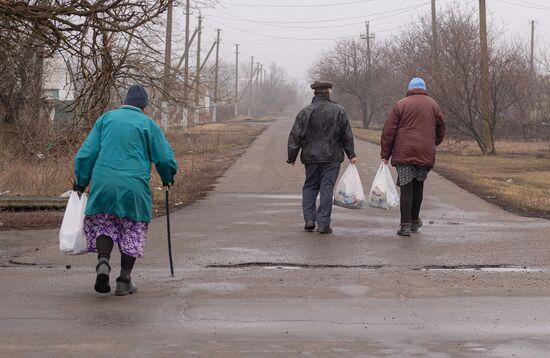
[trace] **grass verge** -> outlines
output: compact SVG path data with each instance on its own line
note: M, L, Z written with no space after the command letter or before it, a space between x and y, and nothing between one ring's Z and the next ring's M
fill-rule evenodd
M171 210L188 205L204 197L212 188L218 177L240 157L257 136L262 133L266 126L235 122L225 123L207 124L168 133L167 137L172 146L180 167L175 184L170 191ZM0 166L5 169L0 172L0 192L9 192L9 195L38 196L58 196L72 187L72 160L74 153L58 159L33 160L17 158L6 153L0 153ZM18 229L38 229L59 227L64 213L57 211L44 211L22 212L0 211L0 231ZM153 215L157 217L165 214L164 197L160 179L153 168L151 187L153 194Z
M435 170L449 180L487 201L519 215L534 217L550 218L550 149L548 143L540 142L530 143L520 142L498 141L496 147L497 155L489 156L480 155L476 142L447 140L438 148L438 152ZM380 131L360 128L353 128L354 134L357 138L376 144L380 144Z

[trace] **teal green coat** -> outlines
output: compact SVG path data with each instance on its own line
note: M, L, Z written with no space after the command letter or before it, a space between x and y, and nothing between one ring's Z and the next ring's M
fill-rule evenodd
M96 121L95 125L76 155L74 161L76 185L87 187L91 181L90 194L86 209L85 215L106 214L112 214L122 218L128 218L135 221L150 222L152 209L152 197L149 184L151 176L151 163L153 163L163 183L172 183L177 170L177 166L172 149L158 124L148 117L138 108L130 106L123 106L115 110L105 113Z

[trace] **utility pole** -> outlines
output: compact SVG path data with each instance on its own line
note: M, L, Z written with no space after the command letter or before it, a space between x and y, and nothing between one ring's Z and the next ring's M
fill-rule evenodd
M248 116L252 115L251 114L252 94L252 84L254 73L254 56L251 56L251 66L249 84L249 92L248 111Z
M218 89L219 69L219 55L220 35L221 29L217 29L216 51L215 70L214 92L214 100L217 107L218 97Z
M201 45L202 23L203 18L199 14L198 23L197 48L196 66L195 73L195 124L199 124L200 104L200 90L201 92L200 83L200 79L201 57Z
M254 83L255 81L254 88L255 88L254 95L254 109L253 111L254 115L257 115L257 110L258 90L259 80L259 76L261 69L261 64L258 62L257 62L255 74L255 78Z
M238 85L239 77L239 44L235 44L236 50L235 55L236 53L236 57L235 78L235 95L234 112L234 116L238 118L239 106L239 89Z
M437 74L439 69L439 51L438 46L437 25L436 2L436 0L431 0L432 22L432 51L434 71L434 74Z
M202 74L204 68L213 51L216 46L216 41L214 41L211 46L206 56L203 60L202 58L202 63L199 69L199 73Z
M365 39L367 43L367 68L366 70L367 74L367 78L369 77L371 68L371 57L370 44L370 40L375 38L375 34L370 35L370 25L368 21L364 24L366 24L366 35L361 35L361 39Z
M187 106L188 93L189 79L189 53L188 49L190 48L190 40L189 36L190 32L190 0L186 0L186 14L185 37L185 47L187 50L185 54L184 65L184 89L183 87L184 95L184 105Z
M534 74L534 45L535 25L535 20L532 20L530 21L531 25L531 35L530 54L530 70L531 74Z
M486 9L486 4L485 0L479 0L480 33L480 44L481 66L481 106L482 128L482 134L485 150L485 154L494 154L494 149L492 144L490 128L490 104L489 81L489 64L488 55L487 32Z
M168 94L170 90L171 83L171 54L172 32L173 10L173 3L171 0L168 5L167 16L166 32L165 43L165 51L163 83L163 90L161 108L161 124L162 128L166 130L168 127Z
M364 24L366 24L366 34L361 36L361 38L366 40L367 44L367 65L365 73L365 81L368 90L371 86L370 80L371 68L371 59L370 40L375 38L374 34L370 35L370 25L368 21ZM365 102L363 106L363 127L367 129L367 125L369 116L369 105L370 99L365 97Z
M195 38L197 34L198 30L199 29L195 29L190 39L190 41L187 45L176 67L175 68L175 72L179 72L184 61L190 50L191 45L192 45Z

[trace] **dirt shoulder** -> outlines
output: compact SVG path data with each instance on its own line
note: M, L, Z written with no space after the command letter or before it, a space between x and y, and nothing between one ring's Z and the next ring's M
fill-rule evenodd
M263 132L270 121L262 117L261 121L234 121L199 125L187 129L170 132L167 136L172 146L180 167L175 183L170 192L171 211L186 206L206 196L221 175L242 155L257 136ZM71 187L72 167L66 163L72 163L72 155L65 157L38 164L28 163L24 159L0 158L0 163L11 161L10 167L20 169L31 174L26 176L24 185L18 180L16 173L0 175L0 183L3 191L8 191L12 195L34 195L57 196ZM63 211L28 211L22 212L0 211L0 231L55 228L60 226L63 215ZM159 177L153 170L151 185L153 196L153 204L154 216L161 216L165 214L164 195Z
M518 215L550 219L550 156L548 143L529 143L500 141L496 143L497 155L488 156L480 155L475 143L446 140L438 150L435 171L464 189L495 205ZM354 128L354 133L357 138L376 144L380 144L380 131Z

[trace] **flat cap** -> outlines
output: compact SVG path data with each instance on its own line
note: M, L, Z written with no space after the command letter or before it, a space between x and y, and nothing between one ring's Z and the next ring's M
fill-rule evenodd
M331 89L333 88L333 84L331 82L321 81L316 81L310 86L312 90L323 89L329 88Z

